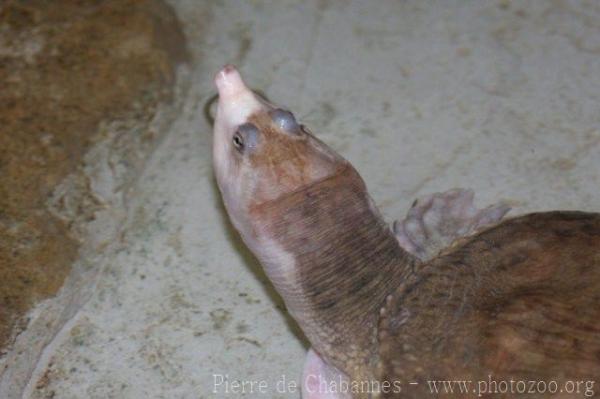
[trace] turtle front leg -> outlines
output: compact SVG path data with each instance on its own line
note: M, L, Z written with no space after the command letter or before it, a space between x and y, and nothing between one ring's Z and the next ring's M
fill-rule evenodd
M348 383L349 380L347 376L336 368L325 363L317 353L311 348L308 353L305 362L302 379L302 399L350 399L353 397L348 393L342 392L341 386L344 382Z
M501 203L492 205L482 209L478 209L473 205L474 191L465 189L453 189L442 193L435 193L415 201L404 220L394 222L393 229L402 248L421 259L426 260L435 256L441 250L451 245L455 240L469 235L487 226L499 222L511 208L505 204Z

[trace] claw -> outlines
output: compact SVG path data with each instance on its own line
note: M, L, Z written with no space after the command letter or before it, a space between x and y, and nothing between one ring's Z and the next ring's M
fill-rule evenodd
M453 189L446 192L431 194L414 202L404 220L394 222L393 229L402 248L423 260L429 259L436 255L442 249L449 246L457 239L470 235L483 228L500 221L511 208L505 204L501 203L493 205L483 209L478 209L473 205L474 194L473 190L459 189Z

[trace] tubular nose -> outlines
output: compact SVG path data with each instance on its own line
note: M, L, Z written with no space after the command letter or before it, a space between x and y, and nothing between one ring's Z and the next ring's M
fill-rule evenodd
M227 64L216 74L215 79L215 83L217 87L219 94L221 98L235 95L241 92L248 90L235 66Z

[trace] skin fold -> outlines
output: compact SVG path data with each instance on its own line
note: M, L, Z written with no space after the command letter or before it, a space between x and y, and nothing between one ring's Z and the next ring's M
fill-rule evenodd
M303 397L312 399L398 397L415 398L437 396L427 391L427 380L505 378L553 378L562 383L570 378L587 379L600 375L600 220L599 214L559 212L532 214L498 223L509 208L499 204L478 211L472 204L473 193L462 189L430 196L415 203L406 219L390 228L378 212L360 175L352 166L299 123L290 112L267 102L247 88L235 67L227 65L214 78L220 95L214 128L213 159L216 178L229 217L246 244L257 257L291 313L312 344L304 370ZM317 378L337 386L350 385L348 392L322 390ZM474 397L472 392L443 397ZM526 397L549 397L533 393Z

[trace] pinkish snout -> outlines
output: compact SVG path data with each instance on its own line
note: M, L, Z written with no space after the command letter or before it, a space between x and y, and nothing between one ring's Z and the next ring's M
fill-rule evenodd
M214 80L220 96L222 100L234 97L242 92L249 90L244 83L237 69L232 64L227 64L217 73Z

